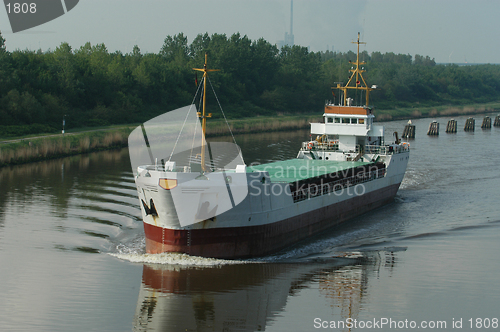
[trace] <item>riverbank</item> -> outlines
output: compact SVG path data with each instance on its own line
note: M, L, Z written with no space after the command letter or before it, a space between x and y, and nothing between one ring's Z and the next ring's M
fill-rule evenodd
M261 117L247 118L236 120L228 120L227 124L223 119L207 122L207 137L211 137L229 135L228 125L233 134L242 134L266 132L277 131L285 131L299 129L309 128L311 122L320 122L323 116L299 115L293 116Z
M128 135L138 124L126 126L81 132L67 133L64 137L62 134L37 137L18 137L0 144L0 167L63 157L78 154L88 153L102 150L126 147L128 142ZM213 120L207 123L207 137L230 135L229 128L234 135L246 133L252 133L301 129L308 128L310 122L320 121L321 117L315 116L303 116L296 116L260 117L228 121L227 125L224 120Z
M4 143L0 145L0 167L9 165L13 165L63 157L108 149L123 147L127 145L128 136L133 128L124 127L122 128L115 128L106 130L67 134L63 136L62 134L33 138L34 137L18 138L8 143Z
M492 102L490 103L476 104L457 106L448 105L427 107L422 107L417 104L415 106L406 108L400 108L384 110L375 109L376 121L387 121L400 120L425 118L465 115L471 115L489 113L497 111L500 111L500 102Z
M128 135L138 124L125 126L99 129L90 131L69 133L64 136L60 134L34 138L30 137L19 137L0 145L0 167L62 157L108 149L127 147ZM207 122L207 137L230 135L228 125L234 135L241 134L302 129L308 129L311 122L321 122L321 116L302 115L286 116L282 115L274 117L257 117L234 120L229 120L227 125L223 119L215 119ZM500 103L492 103L462 106L421 107L417 106L410 108L401 108L389 110L375 110L376 121L382 121L463 115L471 115L488 113L500 111Z

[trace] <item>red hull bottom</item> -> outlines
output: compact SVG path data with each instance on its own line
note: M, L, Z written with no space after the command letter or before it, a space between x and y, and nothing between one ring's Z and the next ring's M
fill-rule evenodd
M272 253L289 246L340 223L391 202L396 194L400 184L398 184L387 187L328 206L300 215L270 224L258 226L207 229L181 230L167 229L144 223L147 253L155 254L165 252L179 252L196 256L220 258L240 258L261 256Z

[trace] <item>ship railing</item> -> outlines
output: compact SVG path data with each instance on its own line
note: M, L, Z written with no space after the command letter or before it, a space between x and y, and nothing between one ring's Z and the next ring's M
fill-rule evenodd
M339 151L339 145L338 141L332 141L321 143L320 143L316 141L312 141L310 142L303 142L301 150L304 151ZM356 151L349 151L358 153L361 149L360 145L356 145L355 150Z
M315 141L311 141L309 142L304 142L303 141L301 150L306 151L333 151L337 151L339 150L339 146L338 141L320 142L322 143Z
M365 153L372 154L391 155L405 152L409 151L409 143L405 142L397 145L396 144L390 145L381 146L379 145L366 145L365 148Z
M356 174L357 175L330 182L317 184L313 183L297 188L292 194L293 201L297 202L324 195L328 195L333 193L338 195L348 188L380 178L384 177L386 174L386 168L380 168L376 170ZM364 190L356 192L354 189L354 194L363 194Z

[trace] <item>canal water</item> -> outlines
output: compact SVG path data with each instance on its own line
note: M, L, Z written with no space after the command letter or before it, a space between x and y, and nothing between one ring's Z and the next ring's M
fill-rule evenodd
M442 131L439 137L426 136L426 131L432 119L413 120L417 130L416 139L411 141L411 154L407 172L394 203L352 220L299 245L271 256L251 260L231 261L198 258L175 254L144 255L144 232L127 150L109 151L0 169L0 331L357 331L369 328L386 331L425 328L445 330L498 330L500 314L500 199L500 127L482 131L477 123L475 132L467 133L462 130L466 117L457 117L459 130L456 134L443 133L448 119L440 118ZM236 136L246 162L265 162L295 157L301 141L309 138L308 131L296 131ZM393 131L402 132L406 121L386 122L386 141L391 141Z

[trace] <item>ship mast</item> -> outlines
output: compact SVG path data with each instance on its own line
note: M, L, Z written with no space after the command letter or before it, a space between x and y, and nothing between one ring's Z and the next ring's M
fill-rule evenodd
M357 59L355 63L348 61L352 64L355 64L355 68L349 69L352 74L345 86L341 86L338 82L336 87L332 87L343 91L343 106L346 106L347 98L347 89L364 90L366 91L366 107L369 103L369 92L376 89L367 86L366 82L362 74L366 70L360 69L360 65L366 64L366 62L359 62L359 44L367 44L364 42L360 42L360 34L358 31L358 37L357 41L353 41L352 43L357 44ZM352 81L355 76L355 86L350 86ZM361 83L362 80L363 86Z
M208 72L219 71L219 69L207 69L207 53L205 53L205 61L203 69L197 68L193 68L193 70L199 71L203 72L203 101L202 112L198 112L198 116L202 119L202 131L203 133L202 137L201 154L201 167L204 172L205 170L205 138L204 140L206 129L206 119L211 117L211 113L206 114L206 84Z

